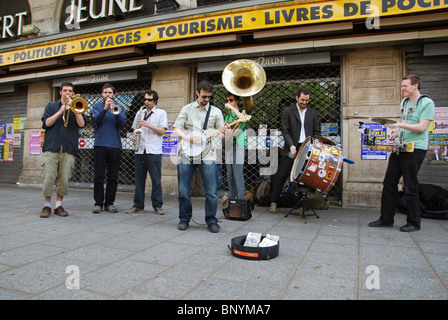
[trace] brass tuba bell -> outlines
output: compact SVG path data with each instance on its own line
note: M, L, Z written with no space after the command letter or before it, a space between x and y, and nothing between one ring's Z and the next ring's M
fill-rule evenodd
M263 89L266 82L266 74L262 66L253 60L245 59L240 59L232 62L226 66L222 74L222 81L225 88L230 92L236 95L243 97L243 104L244 108L248 114L254 109L254 100L253 96Z

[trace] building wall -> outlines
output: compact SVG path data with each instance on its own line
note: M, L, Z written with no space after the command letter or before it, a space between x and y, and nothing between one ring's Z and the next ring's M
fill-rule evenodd
M399 105L401 100L400 85L403 74L403 65L404 61L402 52L392 47L373 48L359 49L346 54L343 61L343 81L344 85L343 98L343 105L344 151L347 157L355 161L353 165L344 163L343 172L344 181L343 202L344 206L379 207L382 182L387 165L387 161L381 160L361 160L361 144L360 140L361 134L357 132L359 121L368 122L371 117L387 117L395 120L399 118Z

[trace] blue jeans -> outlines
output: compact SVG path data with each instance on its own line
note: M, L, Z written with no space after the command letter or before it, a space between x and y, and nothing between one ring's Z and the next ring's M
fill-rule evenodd
M216 215L218 199L217 186L217 169L215 161L201 161L201 163L193 163L183 157L177 166L178 170L178 176L179 194L178 198L179 204L179 220L189 222L192 216L192 207L190 195L194 174L197 168L199 168L206 199L205 204L205 221L208 225L212 223L217 223Z
M227 176L229 193L229 197L233 199L233 198L244 199L245 191L244 168L244 163L245 151L244 146L233 144L232 150L228 154L226 151L226 160Z
M150 176L152 185L151 198L153 208L162 207L163 203L162 196L161 169L162 161L162 154L148 154L135 154L134 157L135 184L134 199L134 207L140 209L144 209L145 195L145 185L147 173L148 171Z

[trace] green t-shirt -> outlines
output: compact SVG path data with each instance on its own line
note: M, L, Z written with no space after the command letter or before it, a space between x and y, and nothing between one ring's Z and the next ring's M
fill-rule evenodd
M236 143L237 145L244 146L246 145L245 132L246 123L244 121L236 132L235 130L234 136L235 134ZM237 117L235 113L232 112L232 113L226 116L225 121L226 122L231 122L238 118ZM241 123L237 123L233 126L237 126Z
M421 119L432 120L434 119L435 106L434 102L428 97L421 97L418 101L416 106L408 100L404 102L403 106L403 110L401 118L401 121L410 124L418 124ZM425 132L421 133L404 130L403 135L403 142L414 142L414 148L417 149L428 150L429 125Z

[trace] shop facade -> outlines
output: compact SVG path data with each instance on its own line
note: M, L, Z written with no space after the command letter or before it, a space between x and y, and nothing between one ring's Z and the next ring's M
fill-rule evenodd
M299 87L308 87L311 92L312 106L317 109L321 118L323 136L340 145L346 158L354 160L355 164L344 163L340 176L330 195L332 201L345 206L378 207L384 173L387 165L387 154L377 159L368 158L360 140L359 122L369 122L372 117L385 117L398 120L401 97L400 82L405 73L418 73L425 84L422 91L433 98L437 107L448 107L448 25L447 21L448 4L443 2L359 1L330 1L324 2L302 1L220 1L205 6L200 1L178 1L172 6L157 7L154 1L130 1L73 1L49 1L47 5L34 1L26 1L2 15L4 37L0 43L0 123L14 123L14 140L12 161L0 162L0 182L40 185L40 153L36 151L36 136L41 130L41 116L46 103L58 99L58 87L62 81L72 81L78 93L89 102L88 119L92 103L99 101L101 85L110 81L117 89L116 100L126 108L128 124L122 133L123 149L123 165L120 174L120 188L133 191L133 146L130 140L130 126L136 112L143 104L143 95L146 90L156 90L159 95L159 106L168 112L169 125L173 124L181 108L195 99L195 86L200 79L209 79L216 87L212 103L223 109L225 90L221 78L222 69L231 61L244 58L258 61L266 70L267 80L262 91L255 96L255 106L249 126L253 134L248 139L248 154L245 167L246 189L256 186L265 175L275 154L270 152L282 140L272 133L280 128L278 119L284 104L292 102ZM80 153L71 183L77 187L90 188L93 182L92 155L94 127L90 122L80 133ZM177 195L177 173L172 148L176 139L168 132L162 170L164 194ZM421 173L422 181L447 187L447 168L443 161L439 164L424 164ZM226 190L225 165L220 165L218 174L221 192ZM200 196L200 182L198 178L194 192ZM18 35L19 26L25 31Z

